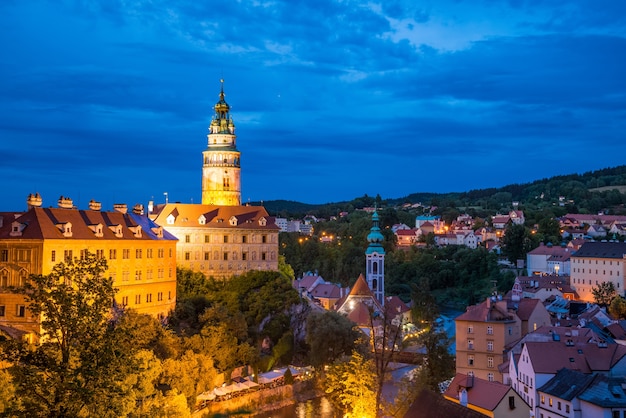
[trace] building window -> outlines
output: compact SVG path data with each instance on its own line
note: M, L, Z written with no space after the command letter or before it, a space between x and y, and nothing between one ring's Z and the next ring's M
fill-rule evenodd
M142 276L142 271L140 270L136 270L135 279L136 280L141 280Z
M487 378L488 376L488 381L493 382L494 380L494 374L492 373L488 373Z
M8 262L8 250L4 249L0 251L0 262Z
M130 257L130 249L123 249L123 259L129 259Z
M224 252L223 255L223 260L226 261L228 260L228 252Z
M488 340L487 343L487 351L493 351L494 343L492 340Z
M116 249L110 249L109 252L109 259L113 260L116 259Z
M158 292L157 296L157 300L160 301L164 300L163 299L163 294L162 292Z
M185 235L185 243L190 243L191 239L190 241L190 235Z
M5 315L5 307L6 306L2 305L0 307L0 317L4 317Z
M473 366L474 364L474 357L473 355L469 355L468 358L468 366Z
M96 250L96 258L101 259L105 258L104 257L104 251L103 249L100 249Z
M210 243L210 235L206 234L208 235L204 235L204 242L206 243Z
M137 305L141 303L141 295L136 295L135 298L135 304Z
M56 260L56 252L57 251L53 250L51 252L51 262L55 262Z
M247 243L247 235L243 235L242 238L242 243L245 243L243 244Z
M468 325L467 332L467 333L472 334L474 330L473 325Z
M570 412L570 406L569 404L565 404L565 412L568 413Z
M150 293L146 295L146 301L147 303L151 303L152 301L152 294Z
M228 237L229 236L225 235L223 237L223 243L228 243Z
M243 252L242 255L242 261L246 261L247 259L248 252L247 254L247 252Z
M1 269L3 270L0 270L0 287L7 287L10 285L9 282L9 271L5 269Z
M190 252L185 252L184 255L184 259L187 261L191 260L190 259Z
M151 280L153 277L153 270L151 269L147 269L146 274L147 272L146 276L147 280Z
M16 310L16 316L19 317L24 317L25 315L25 305L17 305Z
M208 252L204 252L204 259L205 261L209 260L210 256L210 253Z
M542 394L540 398L540 400L541 404L545 404L545 395Z
M267 243L267 237L266 235L262 235L262 243Z
M493 326L487 326L487 334L489 335L493 335Z
M515 409L515 397L513 396L509 396L508 401L509 399L509 408L511 409Z
M262 261L266 260L266 252L262 252L261 255L261 260L264 260Z
M122 304L123 306L127 306L128 304L128 296L124 296L123 298L122 296Z
M141 259L142 257L142 249L136 249L136 257L137 259Z
M172 258L172 250L170 247L169 252L169 258Z
M489 368L493 368L494 366L494 358L492 356L488 356L490 357L487 357L487 367Z
M162 249L158 249L157 253L158 258L164 258L164 249L160 248Z
M123 271L122 276L122 280L124 281L128 281L129 279L129 271Z
M72 250L64 250L64 261L69 263L70 262L73 260L73 254Z
M560 410L561 410L561 403L559 400L557 403L557 409Z
M553 405L553 399L551 398L549 398L549 406L552 407Z
M474 343L473 339L468 339L467 344L468 351L469 350L473 350L474 348Z

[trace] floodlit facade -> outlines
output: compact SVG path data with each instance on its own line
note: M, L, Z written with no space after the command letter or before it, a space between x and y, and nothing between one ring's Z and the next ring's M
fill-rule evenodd
M176 238L144 216L137 213L127 213L126 205L116 205L117 210L110 212L100 211L100 204L92 201L88 210L75 209L70 198L61 197L58 208L43 208L39 194L28 196L29 211L23 213L1 214L0 231L0 325L5 325L29 333L37 333L39 329L38 318L34 318L28 310L23 296L10 293L7 287L23 285L31 274L49 274L58 262L81 259L87 251L107 260L108 270L104 273L113 278L113 284L118 290L115 301L117 305L132 308L138 312L164 319L175 306L176 296Z

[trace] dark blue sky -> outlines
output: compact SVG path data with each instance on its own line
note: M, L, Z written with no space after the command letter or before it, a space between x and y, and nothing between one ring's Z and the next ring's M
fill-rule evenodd
M54 205L60 195L70 196L83 209L91 198L111 209L113 203L146 203L152 196L159 203L167 192L171 201L200 202L201 154L222 78L237 130L239 148L242 153L242 201L285 199L313 203L347 200L366 194L396 199L414 192L449 192L522 183L559 174L577 173L626 164L626 2L613 0L535 1L386 0L369 2L345 0L174 1L7 0L0 2L0 177L3 181L0 210L23 210L28 193L41 192L45 206Z

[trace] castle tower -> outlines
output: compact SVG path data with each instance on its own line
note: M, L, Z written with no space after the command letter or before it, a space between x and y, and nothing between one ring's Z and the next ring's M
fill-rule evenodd
M385 252L382 244L384 237L380 231L378 214L375 210L372 216L373 225L367 237L369 244L365 253L366 257L366 282L379 303L384 307L384 264Z
M209 129L207 149L203 153L202 194L202 204L226 206L239 206L241 202L240 153L236 147L235 125L229 113L230 107L226 102L223 85L223 80L221 80L221 89L218 101L214 107L215 113L210 124Z

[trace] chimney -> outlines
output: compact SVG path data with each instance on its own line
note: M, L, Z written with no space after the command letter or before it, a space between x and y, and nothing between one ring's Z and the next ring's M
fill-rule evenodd
M95 211L100 211L101 209L101 202L98 202L92 199L89 203L89 209Z
M39 193L38 192L34 194L29 194L27 198L27 210L29 210L34 207L41 207L42 205L42 199Z
M119 204L114 204L113 207L114 211L121 212L119 213L126 214L127 212L127 205L125 204L121 204L117 203Z
M68 209L72 209L73 207L73 203L72 199L68 197L60 196L59 200L58 201L58 206L59 208Z
M143 215L144 211L144 206L141 204L135 204L133 208L133 213L139 215Z
M464 388L462 388L459 392L459 402L461 406L467 407L468 403L468 397L467 390Z

